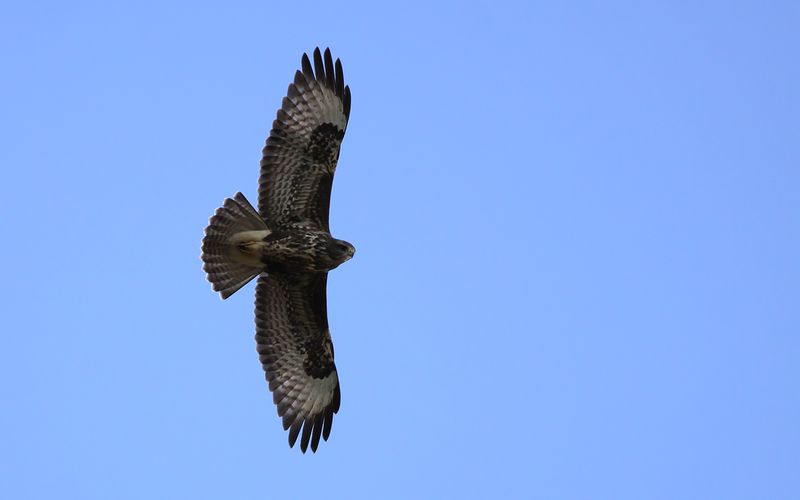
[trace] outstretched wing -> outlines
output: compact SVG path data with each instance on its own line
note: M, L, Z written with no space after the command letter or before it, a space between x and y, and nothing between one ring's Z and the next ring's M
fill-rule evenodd
M302 71L297 71L293 82L288 86L288 95L284 98L263 151L259 184L259 213L274 227L284 227L290 223L310 222L329 232L328 218L331 187L341 144L348 122L350 110L350 88L345 86L341 63L338 58L334 64L329 48L324 51L324 59L318 47L313 53L314 67L305 53L302 58Z
M312 451L316 451L320 437L328 440L334 415L340 407L340 390L334 359L333 346L328 328L326 298L327 273L307 274L264 274L259 277L256 292L256 332L257 350L285 430L289 428L289 445L293 446L302 428L301 450L305 452L310 442Z

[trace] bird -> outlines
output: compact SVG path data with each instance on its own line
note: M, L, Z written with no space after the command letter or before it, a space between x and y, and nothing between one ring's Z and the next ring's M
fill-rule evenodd
M262 152L258 189L258 210L239 192L225 200L210 219L201 243L201 257L207 280L224 301L257 276L255 295L255 338L258 355L290 446L301 436L300 448L304 454L309 446L315 453L321 438L328 441L334 417L340 407L341 395L327 315L327 273L355 256L355 248L350 242L332 237L329 225L329 209L332 183L350 114L351 95L349 86L345 85L341 61L333 60L329 47L322 54L318 46L313 52L313 60L305 53L278 111Z

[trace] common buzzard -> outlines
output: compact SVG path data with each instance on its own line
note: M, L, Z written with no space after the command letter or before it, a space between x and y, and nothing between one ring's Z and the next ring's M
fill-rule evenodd
M329 226L329 204L333 178L350 113L351 96L349 87L344 85L342 66L338 58L334 63L329 48L322 55L318 47L313 54L313 65L306 53L301 60L301 71L297 71L279 110L264 148L260 171L257 212L241 193L227 199L211 218L202 242L203 267L213 288L224 300L257 276L255 314L257 350L285 430L289 430L289 445L293 446L302 430L301 448L304 453L309 445L316 452L320 438L328 439L334 415L340 407L340 390L327 318L326 285L328 272L353 257L355 250L351 243L331 237Z

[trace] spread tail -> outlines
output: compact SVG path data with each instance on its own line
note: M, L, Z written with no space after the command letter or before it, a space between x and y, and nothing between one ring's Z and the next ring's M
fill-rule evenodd
M225 199L223 206L217 209L215 213L210 219L203 238L201 258L204 263L203 268L213 289L221 294L222 299L226 299L264 270L260 257L264 238L271 233L264 221L242 193L236 193L235 197Z

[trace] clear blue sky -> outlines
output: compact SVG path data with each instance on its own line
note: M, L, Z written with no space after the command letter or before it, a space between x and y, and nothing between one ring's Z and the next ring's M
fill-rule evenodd
M480 2L465 3L139 2L13 2L0 16L0 106L3 276L0 366L0 497L9 499L528 498L551 500L796 499L800 497L800 13L797 2ZM332 194L331 225L335 235L354 243L359 252L329 277L329 313L344 396L330 439L315 456L289 449L255 353L252 284L223 303L205 281L198 255L203 228L216 206L238 190L255 199L260 149L302 52L331 45L353 90L352 113Z

